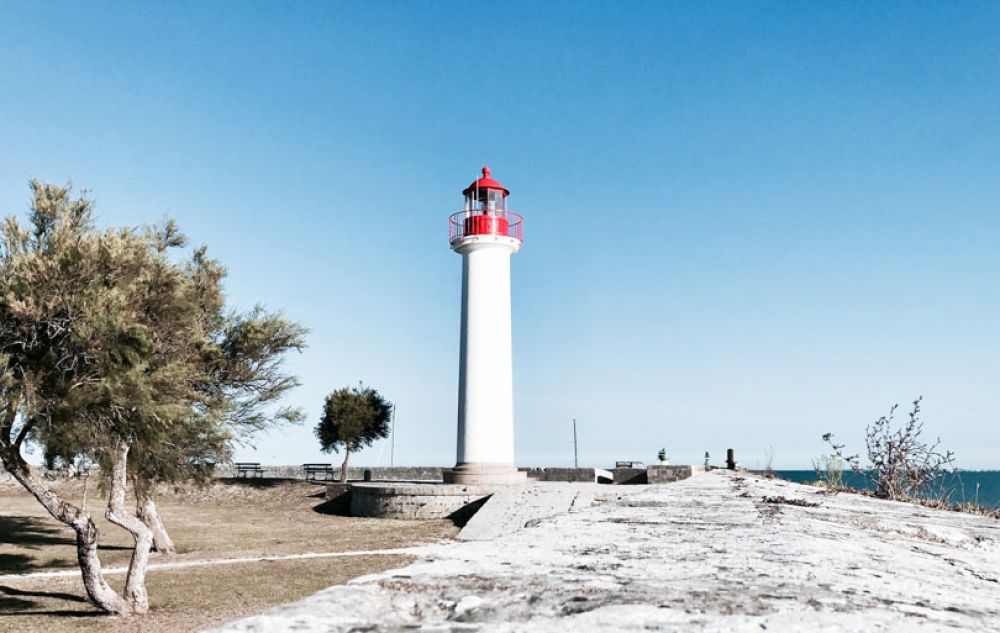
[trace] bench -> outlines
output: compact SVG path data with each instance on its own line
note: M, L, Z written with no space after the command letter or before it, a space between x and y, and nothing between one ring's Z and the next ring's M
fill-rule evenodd
M328 481L332 480L334 477L334 471L331 464L327 463L308 463L303 465L306 475L306 479L309 481L315 481L319 479L319 475L322 475L323 480Z
M236 473L237 478L243 477L244 478L255 477L259 478L263 477L264 471L260 463L235 463Z
M645 468L645 464L640 461L616 461L615 468Z

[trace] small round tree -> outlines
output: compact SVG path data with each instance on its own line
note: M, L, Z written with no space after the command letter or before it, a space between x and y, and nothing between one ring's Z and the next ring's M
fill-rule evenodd
M390 430L390 420L393 405L373 388L361 385L351 388L345 387L330 393L325 399L322 417L315 429L315 434L320 441L323 452L337 452L344 449L344 459L341 466L340 482L346 482L350 454L370 445L376 440L388 437Z

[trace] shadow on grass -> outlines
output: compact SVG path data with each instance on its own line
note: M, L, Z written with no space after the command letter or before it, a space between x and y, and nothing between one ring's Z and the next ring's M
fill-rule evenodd
M75 540L68 528L62 529L47 523L39 517L25 516L0 516L0 542L7 544L18 545L35 549L48 545L75 545Z
M105 615L97 610L82 611L66 609L46 609L46 600L62 601L83 604L88 602L83 596L59 592L31 591L7 586L0 586L0 615L5 617L12 616L42 616L46 615L64 617L91 617Z
M107 614L99 611L52 610L28 610L26 611L0 611L3 616L48 616L72 618L112 617Z
M11 615L10 611L29 609L39 604L33 601L16 598L0 598L0 614L5 615Z
M53 557L44 560L21 554L0 554L0 574L22 574L39 570L74 569L78 564L74 558L70 557L61 558ZM113 546L100 549L122 549L131 550L132 548Z
M0 516L0 543L22 546L31 549L39 549L45 546L60 545L66 545L75 546L76 541L71 529L52 525L42 518L33 516ZM98 545L98 550L109 551L133 550L130 546L108 545ZM0 570L4 564L0 561Z
M348 492L333 499L328 500L313 507L312 510L320 514L347 517L351 516L350 511L350 496Z
M16 554L0 554L0 573L22 573L36 568L37 564L36 560L26 555Z
M341 483L337 482L333 482L322 491L310 496L312 498L326 498L327 500L313 507L313 511L321 514L347 517L351 516L350 510L352 493L350 487L350 482ZM331 494L335 494L331 499L327 496Z
M35 591L20 589L8 586L0 585L0 594L17 598L29 597L42 598L49 598L81 603L87 602L87 599L80 595L58 592Z
M42 518L31 516L0 516L0 543L31 550L44 550L48 548L62 546L75 547L75 537L70 529L53 525ZM75 556L68 551L65 557L59 557L60 552L56 549L45 561L41 558L18 553L0 554L0 573L23 573L41 569L60 568L72 568L75 564ZM99 551L130 551L134 548L127 546L103 544L98 546Z

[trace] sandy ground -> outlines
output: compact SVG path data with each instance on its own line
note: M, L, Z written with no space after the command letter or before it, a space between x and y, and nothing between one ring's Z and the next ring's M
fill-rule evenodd
M528 527L489 541L462 542L439 547L409 566L359 579L219 629L228 633L295 630L300 633L352 631L522 631L526 632L651 630L662 631L1000 631L1000 522L990 518L930 509L851 494L830 494L813 487L716 471L664 486L651 486L624 497L530 523Z

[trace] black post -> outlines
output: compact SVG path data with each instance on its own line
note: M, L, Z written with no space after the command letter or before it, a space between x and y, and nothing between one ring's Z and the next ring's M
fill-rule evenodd
M732 470L736 470L736 463L734 455L734 449L730 448L727 451L727 456L726 465L727 469Z
M576 421L574 417L573 422L573 426L574 448L574 467L579 469L578 460L578 455L577 432Z

